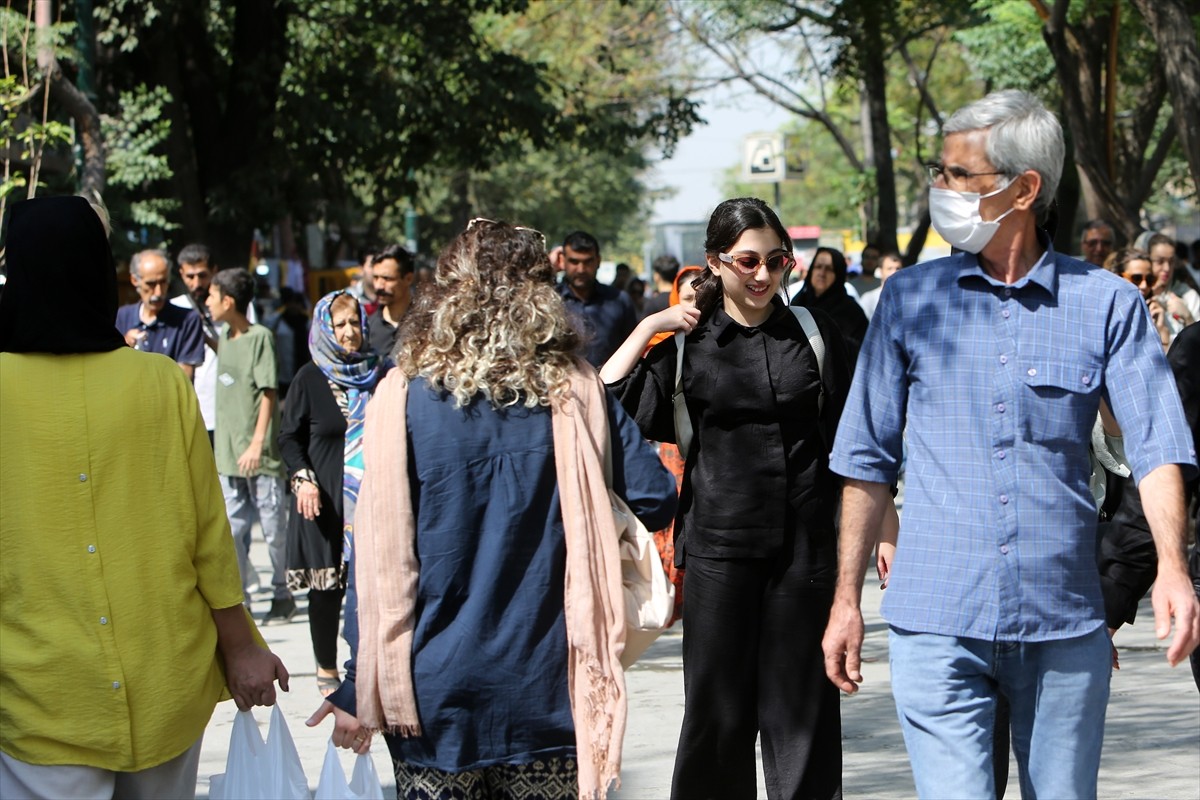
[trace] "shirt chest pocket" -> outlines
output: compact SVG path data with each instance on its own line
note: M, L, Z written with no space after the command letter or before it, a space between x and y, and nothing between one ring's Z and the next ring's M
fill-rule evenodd
M1098 408L1102 372L1099 360L1074 363L1041 359L1027 359L1021 365L1025 405L1022 417L1028 441L1044 444L1064 443L1077 444L1090 441L1090 434Z

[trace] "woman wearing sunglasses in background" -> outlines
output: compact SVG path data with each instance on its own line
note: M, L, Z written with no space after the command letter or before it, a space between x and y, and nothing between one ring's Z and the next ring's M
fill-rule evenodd
M777 294L782 279L794 263L789 236L773 211L759 199L739 198L720 203L709 221L705 243L707 267L696 286L696 306L676 305L647 318L600 371L649 440L676 442L673 406L677 352L676 338L668 338L638 358L653 334L666 329L686 332L681 385L694 432L687 458L675 527L676 565L685 566L683 662L685 678L685 712L673 776L674 799L756 797L755 740L760 732L768 797L773 798L830 798L840 796L841 754L838 690L825 678L821 645L836 576L835 512L840 482L828 469L828 454L848 388L849 372L844 344L835 324L822 311L813 312L826 349L823 371L798 320Z
M836 249L820 246L815 253L806 278L800 290L792 301L792 305L818 309L832 318L843 335L850 359L852 372L867 329L869 320L859 303L846 292L847 265L844 255Z

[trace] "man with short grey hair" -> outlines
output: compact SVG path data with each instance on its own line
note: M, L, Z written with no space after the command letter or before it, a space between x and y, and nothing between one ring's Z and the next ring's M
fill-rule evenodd
M167 302L170 277L169 256L161 250L144 250L134 255L130 262L130 278L139 295L139 302L120 307L117 312L116 326L128 345L138 350L163 354L176 361L190 380L194 377L195 368L204 362L204 336L201 319L196 311L182 309Z
M865 341L831 456L831 469L845 478L837 588L824 643L827 675L844 691L855 692L861 679L861 593L866 565L906 454L905 510L881 612L888 623L892 689L920 797L994 797L992 724L999 694L1011 703L1012 738L1024 797L1095 798L1112 659L1096 562L1096 510L1089 488L1091 431L1103 399L1118 421L1159 555L1153 598L1157 636L1167 638L1174 618L1176 633L1165 655L1174 666L1200 642L1200 610L1185 568L1183 479L1196 471L1194 445L1166 362L1138 289L1118 276L1057 252L1039 226L1055 194L1065 153L1061 125L1037 99L1021 91L1002 91L960 110L947 121L941 160L930 166L932 224L959 253L902 270L887 281Z

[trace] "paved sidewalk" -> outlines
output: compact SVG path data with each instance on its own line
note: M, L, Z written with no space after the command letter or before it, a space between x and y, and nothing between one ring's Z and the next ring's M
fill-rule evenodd
M1187 664L1173 669L1166 665L1165 648L1154 638L1151 607L1147 599L1139 611L1137 624L1122 629L1116 636L1122 668L1113 676L1100 781L1100 798L1200 799L1200 697ZM844 789L846 798L913 798L915 792L890 692L885 625L877 614L882 593L871 576L864 591L864 613L867 623L863 688L856 695L843 698ZM677 627L663 636L627 674L630 710L623 755L622 786L613 796L622 800L666 800L668 794L682 712L681 633ZM280 701L312 788L319 778L333 721L311 730L302 723L320 705L303 596L299 597L300 613L289 623L262 627L263 636L292 673L291 689ZM206 732L199 771L198 796L207 798L209 776L223 772L235 706L230 702L219 705ZM389 798L395 795L386 745L377 739L371 753ZM256 532L251 556L268 584L266 549ZM1015 763L1010 768L1009 798L1020 798ZM269 607L269 594L262 594L253 603L256 619ZM340 750L343 765L349 776L354 756ZM268 709L255 710L264 731L270 717ZM340 642L339 661L346 657L345 641ZM759 797L766 797L760 773Z

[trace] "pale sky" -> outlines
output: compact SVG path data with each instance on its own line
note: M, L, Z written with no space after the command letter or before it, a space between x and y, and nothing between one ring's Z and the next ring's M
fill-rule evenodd
M704 101L698 112L708 123L698 127L678 145L672 158L659 163L648 177L648 185L672 187L678 190L673 197L657 202L654 207L651 222L706 222L713 208L724 199L720 188L726 169L742 164L743 138L749 134L775 131L792 118L791 114L757 95L743 84L731 83L715 88L699 97ZM769 184L763 184L761 196L770 202L773 190Z

